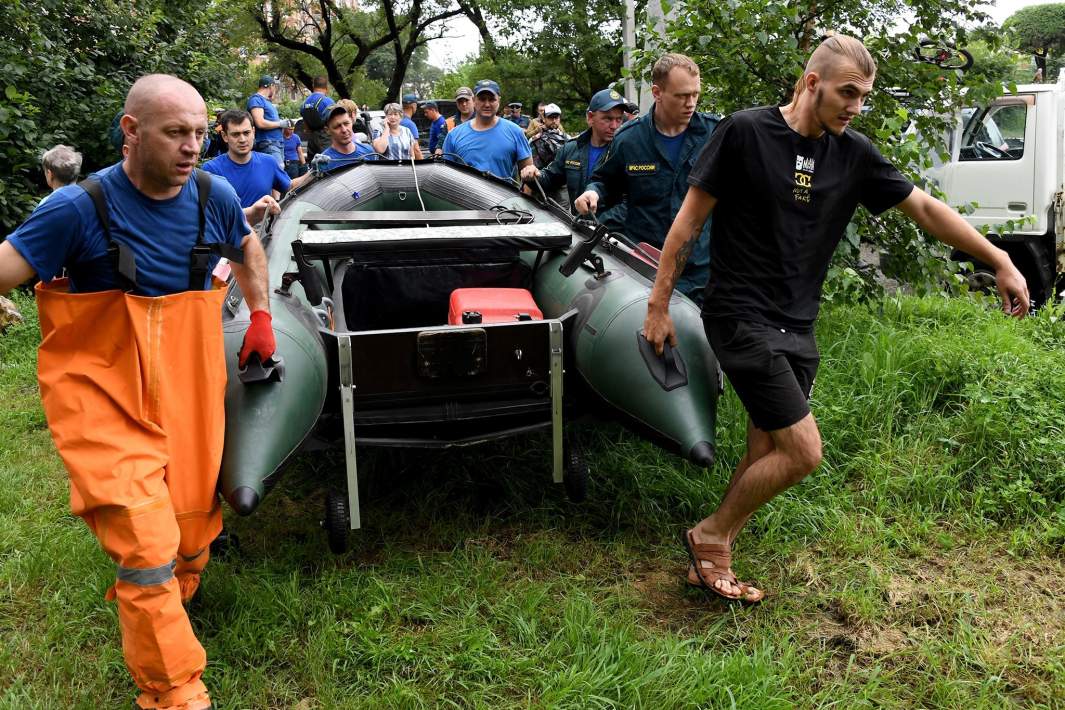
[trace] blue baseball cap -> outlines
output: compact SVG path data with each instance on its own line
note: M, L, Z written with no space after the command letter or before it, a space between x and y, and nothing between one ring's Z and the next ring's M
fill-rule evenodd
M404 105L413 103L417 103L418 99L416 94L407 94L402 96L402 102Z
M626 107L629 103L621 94L614 90L610 89L605 89L594 94L589 103L587 112L607 111L617 107Z
M263 88L268 87L274 85L276 81L273 76L267 75L263 75L259 80L258 87Z
M473 88L473 92L475 96L483 92L492 92L497 98L500 94L500 89L497 82L490 80L481 80L476 83Z

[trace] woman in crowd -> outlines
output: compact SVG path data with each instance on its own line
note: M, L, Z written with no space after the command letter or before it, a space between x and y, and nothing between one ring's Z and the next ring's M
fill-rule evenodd
M382 135L373 140L373 146L376 151L387 159L404 160L409 160L412 156L416 159L422 159L422 153L420 147L407 127L400 124L404 113L399 103L390 103L385 106L385 128Z

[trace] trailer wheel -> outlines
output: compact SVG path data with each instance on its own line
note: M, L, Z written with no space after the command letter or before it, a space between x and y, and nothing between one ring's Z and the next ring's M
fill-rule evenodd
M564 465L564 483L568 497L573 503L581 503L587 498L589 473L589 466L582 453L578 448L572 446L565 452Z
M223 529L215 539L210 543L210 554L213 559L222 559L227 557L232 554L239 553L240 549L240 538L234 533L230 533Z
M335 554L342 554L348 550L348 538L350 530L350 524L347 495L335 491L328 491L326 498L326 516L321 525L326 531L329 550Z
M994 272L979 267L967 276L967 280L970 290L991 295L997 294L997 278Z

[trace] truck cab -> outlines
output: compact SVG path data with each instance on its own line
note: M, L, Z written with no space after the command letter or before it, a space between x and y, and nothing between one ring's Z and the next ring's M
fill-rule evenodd
M1054 298L1056 285L1065 273L1065 219L1063 197L1063 166L1065 159L1065 70L1056 84L1026 84L984 106L970 107L959 112L949 142L950 160L929 170L928 178L944 192L949 205L963 211L972 204L977 205L964 218L976 228L986 227L990 241L1007 251L1026 279L1034 302L1038 305ZM968 255L955 250L952 259L974 262L973 286L986 287L993 285L993 273L987 265L976 262Z

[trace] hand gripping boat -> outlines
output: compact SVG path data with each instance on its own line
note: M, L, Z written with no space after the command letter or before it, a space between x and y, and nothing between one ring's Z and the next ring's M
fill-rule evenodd
M225 305L224 327L230 372L226 400L226 432L220 482L222 495L240 515L252 514L293 455L313 442L344 448L347 490L328 494L325 525L332 549L343 551L349 530L360 528L356 457L359 446L442 447L470 445L539 429L551 430L553 476L576 500L584 496L588 470L575 446L563 437L563 413L598 408L702 467L713 463L716 402L721 388L720 369L704 336L698 307L676 294L669 308L677 328L678 345L659 358L640 335L655 271L652 258L589 225L572 222L566 211L523 195L515 185L467 167L439 161L360 163L316 179L283 200L281 213L263 224L277 352L272 360L237 372L236 357L250 316L238 287L232 283Z

